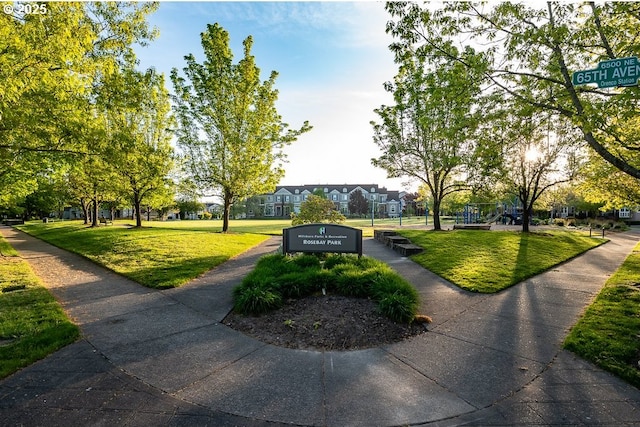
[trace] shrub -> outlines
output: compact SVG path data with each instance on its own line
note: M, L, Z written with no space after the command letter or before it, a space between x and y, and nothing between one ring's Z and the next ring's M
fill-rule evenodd
M275 287L280 293L283 298L298 298L310 295L316 290L313 283L309 278L316 272L312 271L300 273L297 272L293 273L287 273L274 279L276 283Z
M333 254L329 256L328 256L324 263L324 268L328 269L332 269L336 266L338 265L350 263L350 257L337 254Z
M235 299L234 310L241 313L247 313L255 315L262 314L281 307L282 303L282 297L276 292L265 286L251 286L249 287L241 287L239 291L234 293Z
M345 270L340 274L336 276L336 290L342 295L358 297L365 297L370 294L371 276L370 272L354 269L348 269L350 270Z
M396 322L403 323L409 323L414 319L417 312L417 301L399 290L387 295L378 302L378 310L384 315Z
M294 257L292 260L296 265L302 268L319 268L321 267L319 258L317 256L309 254L306 254Z
M235 310L240 313L251 314L261 314L280 307L285 299L303 297L322 290L333 291L348 296L373 298L378 304L379 312L397 322L411 322L417 312L419 298L417 292L412 286L385 264L371 258L363 257L331 255L327 257L323 269L318 257L309 254L290 257L282 255L269 255L261 258L254 269L233 291Z
M335 280L335 275L330 271L323 269L319 270L315 270L308 272L307 279L311 288L315 291L322 291L323 289L327 291L332 291L336 289Z

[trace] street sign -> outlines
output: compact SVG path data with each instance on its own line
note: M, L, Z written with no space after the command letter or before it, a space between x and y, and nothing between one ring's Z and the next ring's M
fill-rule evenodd
M606 88L620 86L632 86L637 85L640 77L640 62L637 57L627 57L611 60L603 61L599 63L597 69L583 70L574 72L572 78L572 82L574 86L589 84L596 84L601 88Z

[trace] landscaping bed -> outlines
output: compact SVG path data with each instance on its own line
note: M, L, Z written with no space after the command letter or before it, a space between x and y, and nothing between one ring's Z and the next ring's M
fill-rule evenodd
M226 325L266 343L295 349L338 350L352 350L376 347L400 341L425 332L425 324L414 322L408 324L395 322L377 312L376 303L370 299L331 295L324 296L320 294L290 301L281 308L260 316L243 315L235 313L230 314L222 321Z
M373 347L399 341L426 331L425 326L415 321L419 304L417 291L387 265L371 258L363 257L333 255L323 258L313 255L300 255L293 257L281 255L269 255L260 259L254 270L234 290L234 311L223 320L225 324L267 343L294 348L330 350L347 350Z

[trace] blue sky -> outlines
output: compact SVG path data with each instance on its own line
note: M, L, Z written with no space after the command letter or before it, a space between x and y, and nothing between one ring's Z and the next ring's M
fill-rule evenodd
M168 77L171 68L184 68L184 56L192 52L200 62L203 56L199 37L208 24L218 23L229 32L235 62L242 58L242 41L249 35L253 36L253 54L265 80L273 69L280 74L275 85L279 91L278 110L284 121L294 128L300 127L305 119L315 128L286 149L289 161L286 165L286 175L280 183L291 185L311 184L376 183L400 191L403 179L386 179L386 172L371 165L370 158L380 155L372 137L371 120L377 120L374 109L392 102L391 95L384 91L382 83L393 79L397 69L388 47L392 40L384 31L389 17L382 2L161 2L159 10L148 19L160 32L159 37L148 46L136 48L141 68L154 67L166 76L168 88L172 90Z

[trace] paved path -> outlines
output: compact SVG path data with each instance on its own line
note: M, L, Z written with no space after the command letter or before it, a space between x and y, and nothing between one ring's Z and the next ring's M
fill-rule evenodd
M251 268L259 256L278 247L278 237L226 263L181 288L162 291L147 289L74 255L4 226L0 231L31 265L82 330L83 339L0 382L0 420L2 425L123 425L127 426L168 425L259 426L297 425L337 426L456 425L640 425L640 391L562 350L561 343L571 325L639 240L640 234L633 232L612 236L612 241L550 271L495 295L473 294L460 290L372 240L365 240L365 253L388 262L416 286L424 300L421 311L434 317L429 332L408 341L379 348L345 352L298 351L266 345L219 324L231 307L231 290Z

